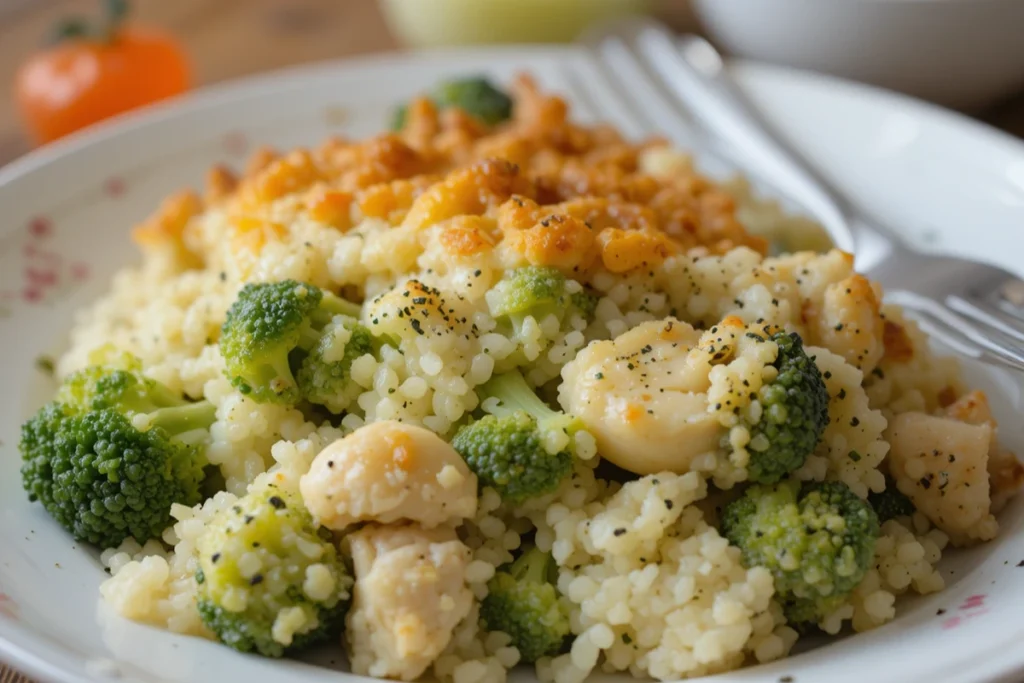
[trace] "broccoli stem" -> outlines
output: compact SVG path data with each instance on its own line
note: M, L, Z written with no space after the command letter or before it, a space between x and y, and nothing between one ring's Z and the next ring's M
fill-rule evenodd
M361 313L361 306L334 295L329 292L324 292L323 297L317 309L310 315L308 320L302 325L299 331L299 341L297 346L300 350L309 352L319 342L324 328L337 316L346 316L358 319Z
M328 313L332 317L338 315L344 315L359 319L361 312L361 306L328 292L324 292L324 295L320 305L320 309Z
M187 401L161 383L157 382L147 382L136 386L135 390L124 391L120 393L117 399L117 406L120 411L128 414L145 413L151 413L158 410L186 405Z
M542 551L536 547L532 547L512 563L508 572L519 581L536 584L545 583L552 583L552 577L553 559L551 555Z
M151 405L150 411L162 408L181 406L186 403L183 399L180 394L172 391L162 383L155 381L152 385L147 387L147 392ZM129 410L132 406L126 406Z
M264 362L257 367L253 367L251 372L245 373L242 377L249 387L268 387L277 394L281 394L297 385L287 356L281 358L267 357Z
M151 427L161 427L171 436L194 430L207 428L215 421L216 413L216 407L208 401L203 401L173 407L161 408L149 414Z
M308 322L301 327L299 334L299 339L297 347L304 351L308 351L317 345L320 339L320 333L315 329L311 323Z
M499 417L504 417L519 411L523 411L534 417L540 424L552 419L562 418L563 414L551 408L539 398L519 371L512 371L494 377L479 388L478 392L484 396L498 399L499 404L489 412Z

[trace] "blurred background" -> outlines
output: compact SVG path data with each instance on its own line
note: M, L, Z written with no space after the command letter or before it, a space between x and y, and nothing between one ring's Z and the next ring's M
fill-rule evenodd
M1024 41L1018 37L1024 16L1023 0L727 0L132 0L126 25L154 27L182 56L188 70L188 81L140 97L155 99L175 91L301 63L425 46L479 43L571 40L586 23L628 12L645 12L657 15L679 31L703 32L734 54L826 71L894 88L964 110L1012 133L1024 136ZM66 80L73 69L66 55L55 57L46 42L61 20L83 15L102 29L103 14L124 10L125 0L0 0L0 143L0 166L24 153L37 143L103 115L103 104L88 103L70 119L51 105L63 86L51 74L64 68ZM168 67L148 65L142 52L127 58L144 80ZM134 88L110 74L105 103ZM82 26L64 23L63 30L74 34Z

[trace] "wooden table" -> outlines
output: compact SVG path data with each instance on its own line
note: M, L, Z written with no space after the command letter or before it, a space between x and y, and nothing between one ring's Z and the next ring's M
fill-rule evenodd
M374 0L134 0L133 7L139 21L163 27L179 36L193 60L197 86L300 63L394 49L396 45L387 28ZM29 144L22 135L13 105L10 84L21 60L39 45L56 19L70 14L95 11L98 2L78 0L0 0L0 166L29 150ZM3 7L10 2L15 3L6 15Z
M300 63L396 49L396 43L379 12L375 0L133 0L138 20L164 27L180 37L194 61L197 85L206 84ZM9 87L19 62L37 46L57 17L94 9L95 3L78 0L0 0L0 166L31 149L20 130ZM984 120L1024 138L1024 93L980 116ZM669 22L682 29L694 29L693 20L682 2L665 0ZM0 683L25 683L29 681L0 664Z
M389 50L397 46L373 0L133 0L137 19L163 27L179 35L194 61L197 85L206 84L300 63ZM29 145L22 135L12 101L10 84L18 65L41 41L57 17L94 10L98 3L79 0L0 0L0 166L28 151ZM1024 138L1024 92L1022 96L981 115L984 120ZM694 20L681 0L659 0L665 8L663 16L680 29L695 29Z

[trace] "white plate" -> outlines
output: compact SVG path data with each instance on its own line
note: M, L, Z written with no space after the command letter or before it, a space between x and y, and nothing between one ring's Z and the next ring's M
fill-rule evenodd
M293 71L214 89L98 129L32 155L0 171L0 388L0 655L40 678L71 683L119 680L186 683L357 680L302 663L244 656L213 643L168 634L116 618L98 608L97 587L105 576L94 552L77 546L20 490L18 424L45 399L48 388L33 363L39 354L58 351L75 309L101 294L112 272L134 258L127 228L148 214L162 197L183 185L198 185L205 169L215 162L237 163L257 142L285 147L316 142L331 134L368 135L380 129L391 106L446 74L486 71L503 80L522 69L532 71L547 88L560 88L558 60L582 58L570 49L504 49L389 57ZM911 242L985 258L1017 271L1024 241L1024 144L943 111L899 97L829 79L744 64L735 69L740 83L771 120L857 200L904 229ZM1024 501L1019 501L1002 516L1003 533L995 543L951 556L945 563L949 586L945 592L906 604L895 623L774 664L724 675L717 680L773 683L790 675L797 683L930 680L935 683L1003 680L1024 669L1024 567ZM1018 378L981 373L971 378L1000 398L993 402L1005 426L1003 437L1020 450L1021 385Z

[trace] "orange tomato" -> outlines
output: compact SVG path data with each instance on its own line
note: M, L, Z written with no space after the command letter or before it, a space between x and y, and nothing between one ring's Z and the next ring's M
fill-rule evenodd
M15 82L16 100L26 126L39 142L48 142L113 115L181 93L189 87L189 68L184 52L173 38L155 31L119 24L108 32L93 35L75 36L31 57L19 70Z

